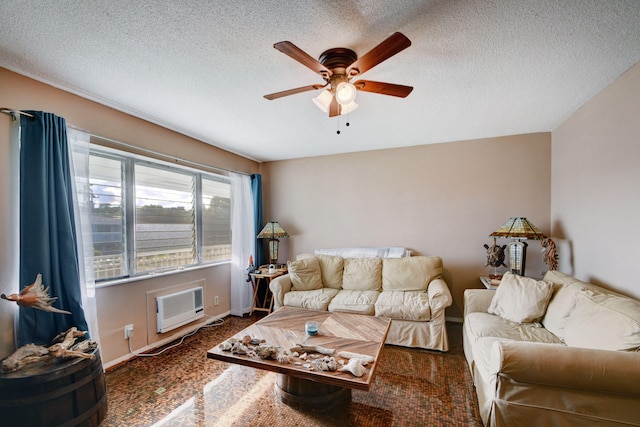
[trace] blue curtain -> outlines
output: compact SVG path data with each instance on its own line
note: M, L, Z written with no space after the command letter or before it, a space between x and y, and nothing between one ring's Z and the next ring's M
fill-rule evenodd
M88 330L81 302L81 296L74 215L71 188L71 180L65 119L49 113L28 111L34 118L21 116L20 159L20 289L34 282L38 273L42 274L43 285L49 288L50 296L59 298L52 305L57 308L70 311L72 315L47 312L26 307L20 307L18 330L18 346L30 343L47 344L58 334L74 326L83 331Z
M254 205L254 213L256 236L262 231L263 223L262 198L262 176L259 174L253 174L251 177L251 186ZM262 239L256 239L255 250L256 252L254 262L256 267L257 267L265 263L264 249Z

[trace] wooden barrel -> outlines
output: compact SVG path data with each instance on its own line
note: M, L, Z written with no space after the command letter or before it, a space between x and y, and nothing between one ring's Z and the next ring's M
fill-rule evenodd
M35 363L13 373L0 373L0 425L10 427L63 427L81 426L86 427L97 427L105 418L107 411L107 398L105 377L99 352L95 350L93 359L75 358L63 361L55 361L48 365L41 363Z
M284 374L278 374L276 378L274 389L276 396L284 403L295 408L300 409L316 411L323 411L331 408L339 404L346 403L351 401L351 389L300 378Z

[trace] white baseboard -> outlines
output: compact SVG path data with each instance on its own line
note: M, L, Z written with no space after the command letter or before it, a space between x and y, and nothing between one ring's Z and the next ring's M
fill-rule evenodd
M206 317L205 320L191 325L187 328L180 330L179 332L144 347L133 350L137 353L143 353L160 347L184 336L196 330L216 321L229 315L229 311L214 317ZM129 353L118 358L103 364L103 369L108 369L137 357L134 353Z

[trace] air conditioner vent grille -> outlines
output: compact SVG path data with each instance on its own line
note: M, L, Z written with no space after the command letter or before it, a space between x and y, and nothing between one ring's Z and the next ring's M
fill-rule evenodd
M157 329L158 333L163 333L184 325L200 318L204 317L203 300L203 287L197 287L174 293L156 298L157 318Z

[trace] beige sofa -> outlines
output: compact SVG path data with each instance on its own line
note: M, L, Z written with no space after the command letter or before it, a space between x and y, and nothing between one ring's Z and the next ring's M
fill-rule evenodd
M556 271L549 271L541 281L506 274L496 290L473 289L465 290L463 340L464 352L471 370L478 398L481 416L485 426L640 426L640 301L617 294Z
M396 345L446 351L448 347L445 319L445 308L452 304L452 298L446 283L442 278L442 262L440 258L422 256L395 258L344 258L335 255L300 255L296 261L288 263L288 273L271 281L270 286L274 299L274 310L284 306L340 312L346 312L387 317L392 319L386 343Z

